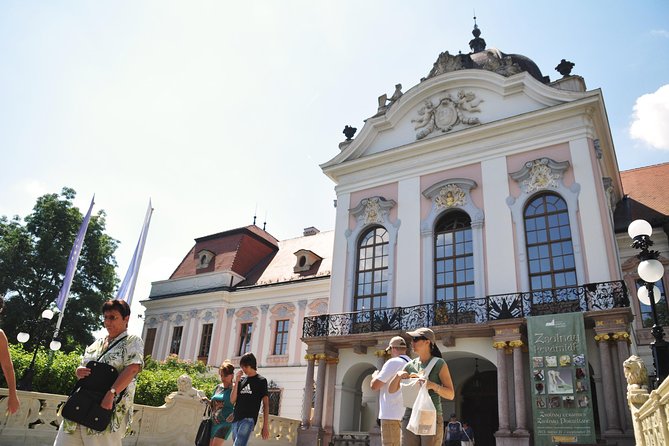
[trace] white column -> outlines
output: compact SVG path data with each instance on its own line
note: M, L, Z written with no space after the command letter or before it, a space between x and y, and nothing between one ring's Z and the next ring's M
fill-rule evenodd
M159 345L153 348L156 352L156 360L164 360L167 356L169 352L169 347L171 340L172 335L170 331L171 323L169 319L161 315L162 322L161 322L157 331L157 336L156 336L159 340Z
M267 304L260 305L261 311L261 315L257 339L257 347L256 345L257 357L259 363L265 364L265 352L264 350L265 346L269 346L271 352L271 345L272 339L271 329L267 328L268 323L267 312L268 314L269 305Z
M486 256L488 265L487 272L487 285L488 295L501 294L516 289L516 263L514 241L512 236L513 232L512 217L506 199L510 195L509 186L509 179L505 156L481 162L482 176L482 187L484 206L484 213L486 222L485 229ZM494 258L494 268L490 265Z
M346 272L347 258L347 239L345 235L346 230L349 229L349 219L350 197L350 193L338 193L337 198L337 205L335 225L335 240L333 248L333 255L331 271L329 313L337 313L350 311L352 307L351 302L344 302L345 288L347 281ZM351 271L347 274L353 274Z
M303 326L306 308L308 302L306 299L298 301L298 315L295 321L295 326L292 331L296 335L291 338L294 339L294 359L289 362L296 365L300 365L302 361L301 352L303 347L303 343L301 339L303 335Z
M600 170L593 168L593 155L587 138L581 138L569 142L570 152L575 181L581 185L579 197L580 221L580 228L572 228L572 232L580 229L583 235L582 240L582 249L585 254L587 277L589 283L607 281L611 279L608 261L603 261L607 256L607 238L603 229L603 224L610 224L608 215L603 216L597 194L597 190L602 188L602 178L594 174Z
M398 234L396 264L396 284L395 303L390 302L389 306L410 306L426 302L421 298L423 294L416 286L420 286L421 268L420 252L421 248L420 225L420 210L421 198L419 177L399 181L398 186L398 218L401 224Z

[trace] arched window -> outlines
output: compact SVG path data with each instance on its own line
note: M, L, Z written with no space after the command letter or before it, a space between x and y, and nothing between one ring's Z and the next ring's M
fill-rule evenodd
M379 309L387 307L389 236L385 228L378 226L370 229L361 236L358 246L358 250L354 299L354 311Z
M435 229L434 243L435 281L435 301L455 301L475 297L474 266L471 220L467 213L455 211L447 213L438 220Z
M567 204L560 196L553 194L542 194L530 200L524 211L524 224L527 254L529 279L531 291L549 290L577 286L577 278Z

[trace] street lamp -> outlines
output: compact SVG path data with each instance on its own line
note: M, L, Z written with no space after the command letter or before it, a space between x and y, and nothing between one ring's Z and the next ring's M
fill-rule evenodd
M37 353L40 345L43 340L54 314L50 309L45 309L41 315L42 319L40 320L28 321L29 324L35 327L32 331L35 333L36 337L32 360L29 366L25 371L22 377L17 383L17 389L21 390L32 391L32 383L34 375L34 369ZM17 340L24 345L30 339L31 335L28 333L23 331L17 334ZM61 342L54 338L50 343L49 347L53 351L59 350L61 346Z
M637 293L640 301L650 306L654 323L651 332L655 340L651 342L651 347L656 374L655 389L669 374L669 344L664 339L664 331L658 320L655 297L660 295L660 290L654 284L661 279L664 273L664 267L658 259L660 252L648 249L654 244L650 238L652 231L651 225L646 220L635 220L628 226L628 234L633 240L632 247L641 250L637 257L640 261L637 270L639 276L644 283Z

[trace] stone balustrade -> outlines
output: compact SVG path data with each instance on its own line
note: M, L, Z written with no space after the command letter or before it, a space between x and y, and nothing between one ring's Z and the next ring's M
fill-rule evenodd
M123 441L123 446L152 446L157 444L179 446L192 444L201 421L204 407L200 400L201 392L188 385L184 386L179 382L179 390L166 397L164 406L156 407L134 404L134 417L130 433ZM8 389L0 389L0 446L31 446L52 445L61 419L57 412L60 405L66 400L67 396L32 392L18 391L21 407L18 413L6 417ZM256 426L255 434L251 440L249 445L271 444L275 446L292 446L296 444L299 421L270 415L269 421L270 441L264 442L261 438L262 414Z
M635 438L637 446L652 446L669 445L669 378L665 379L657 388L649 393L647 374L642 360L637 356L633 356L624 362L625 375L628 383L627 392L628 403L632 416Z

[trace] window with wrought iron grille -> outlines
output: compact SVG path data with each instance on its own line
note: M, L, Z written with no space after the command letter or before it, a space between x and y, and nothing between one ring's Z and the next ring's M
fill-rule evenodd
M654 295L655 305L659 324L663 326L669 325L669 306L667 300L666 293L663 281L660 280L653 285L657 286L660 291L660 296ZM651 328L654 324L654 319L653 319L651 306L645 304L639 300L640 312L642 324L643 328ZM643 286L646 286L642 279L636 280L637 290Z
M378 226L370 229L362 235L358 244L358 250L354 296L354 307L355 311L366 310L373 310L387 307L388 267L389 243L389 235L385 228Z
M524 213L524 224L530 286L530 291L542 291L577 286L577 279L568 210L566 203L560 196L553 194L542 194L532 199L526 207Z
M213 330L213 324L204 324L202 327L202 332L201 336L199 352L198 353L198 357L208 357L210 348Z
M436 225L434 234L435 290L435 297L437 301L455 301L475 297L474 274L474 264L471 220L467 214L459 211L447 213L439 219Z
M269 405L269 415L279 416L281 399L282 389L277 387L271 387L271 384L268 389Z
M251 339L253 324L251 323L242 323L240 327L240 331L238 352L238 356L241 356L247 352L251 351Z
M183 326L177 326L173 328L172 342L170 346L170 354L180 355L179 354L183 330Z
M278 320L276 323L275 339L273 351L272 355L285 355L287 350L289 330L289 320Z

